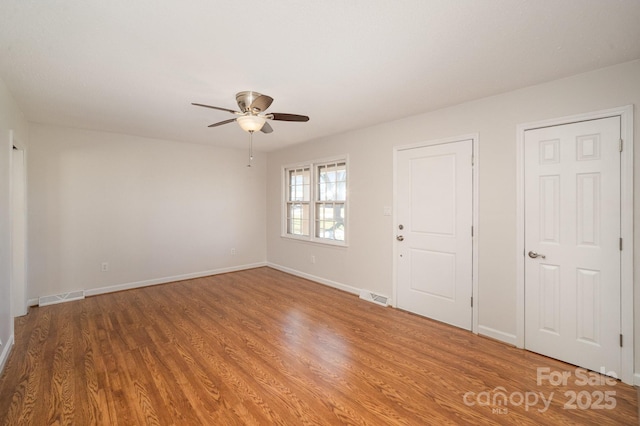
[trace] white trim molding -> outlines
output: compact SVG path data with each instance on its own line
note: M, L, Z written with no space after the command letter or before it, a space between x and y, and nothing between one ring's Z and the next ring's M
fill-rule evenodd
M13 332L5 343L4 341L4 346L2 351L0 354L0 375L2 375L3 371L12 349L14 344L14 336Z
M491 338L510 345L516 346L516 335L498 330L488 327L479 324L478 329L478 334L484 336Z
M114 292L131 289L169 283L179 281L204 277L209 276L238 271L252 269L260 267L267 266L267 262L260 262L256 263L236 266L180 275L140 281L84 290L85 297L92 296Z
M618 116L621 120L621 137L623 141L623 149L621 155L621 234L624 244L624 248L621 254L621 331L624 338L624 345L621 351L621 366L622 370L619 374L620 380L631 385L634 381L634 331L633 316L634 312L633 255L634 250L633 243L633 151L634 147L633 132L633 104L622 107L518 125L516 130L517 144L517 203L516 210L517 216L516 259L516 280L517 294L516 307L517 333L516 346L523 349L525 345L525 310L524 255L525 251L524 230L525 223L524 212L524 143L525 131L544 127L555 126L585 121ZM635 377L636 385L638 380L638 373Z
M286 273L306 279L353 294L358 295L362 289L358 288L345 284L330 280L300 271L280 265L268 262L266 266Z
M479 133L474 133L453 137L426 141L393 147L393 225L391 231L391 240L395 242L396 225L398 221L396 214L398 210L397 199L398 186L397 179L397 157L399 151L430 146L457 142L471 140L473 157L472 170L473 187L472 224L473 228L472 247L473 256L472 259L472 295L473 299L472 316L472 332L478 335L479 329L479 282L478 278L479 264L478 256L479 250L478 246L479 224L479 150ZM392 281L392 301L390 301L390 305L397 309L397 261L398 257L397 244L393 244Z

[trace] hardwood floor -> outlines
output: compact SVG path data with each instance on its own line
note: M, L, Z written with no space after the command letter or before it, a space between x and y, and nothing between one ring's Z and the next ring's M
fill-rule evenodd
M575 367L401 311L372 304L345 293L268 268L251 270L114 293L32 310L16 323L16 343L0 381L0 422L6 425L110 425L353 424L357 425L506 424L638 424L637 390L620 382L594 384L605 378L594 373L588 375ZM552 381L563 373L572 375L563 384ZM545 372L538 385L538 368ZM591 381L584 385L583 375Z

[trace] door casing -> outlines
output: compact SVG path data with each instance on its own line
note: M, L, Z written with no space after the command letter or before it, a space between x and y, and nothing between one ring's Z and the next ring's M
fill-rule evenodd
M634 336L633 313L633 159L633 104L623 107L523 124L517 126L517 212L516 271L516 285L517 289L516 312L516 346L524 349L525 341L525 246L524 234L525 228L524 203L524 140L526 131L543 127L555 126L596 119L619 116L621 120L621 135L623 146L621 157L621 235L623 239L623 249L621 255L621 324L623 339L620 379L625 383L634 384Z
M10 275L11 313L12 317L22 316L28 313L27 290L27 271L26 267L27 257L27 219L26 215L27 209L26 150L17 139L12 129L9 137L12 150L10 162L11 175L10 179L11 203L11 216L10 220L11 246L10 254L11 260ZM21 199L23 205L19 206L14 205L16 195ZM15 153L21 155L20 164L13 164L16 160ZM15 216L20 213L20 217Z
M478 311L477 307L478 295L478 245L477 241L478 229L478 180L479 160L478 151L479 135L475 133L455 137L426 141L394 147L393 152L393 192L394 196L393 205L393 225L390 237L394 243L393 246L393 283L392 306L397 308L397 291L398 249L395 239L398 223L397 213L398 209L398 198L396 194L398 193L398 152L404 150L457 142L468 140L472 140L473 152L473 163L472 168L473 186L472 221L474 233L472 239L472 294L474 302L472 309L472 332L478 334Z

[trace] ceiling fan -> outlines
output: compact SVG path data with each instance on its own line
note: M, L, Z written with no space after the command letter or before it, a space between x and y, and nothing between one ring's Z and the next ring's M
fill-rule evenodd
M195 106L204 107L228 112L237 115L238 117L222 121L210 125L207 127L215 127L236 121L244 131L251 133L259 130L264 133L271 133L273 129L266 120L284 121L305 122L309 121L309 117L302 115L283 113L266 113L265 110L267 110L273 101L272 97L252 91L243 91L236 94L236 101L240 111L208 105L196 103L191 104Z

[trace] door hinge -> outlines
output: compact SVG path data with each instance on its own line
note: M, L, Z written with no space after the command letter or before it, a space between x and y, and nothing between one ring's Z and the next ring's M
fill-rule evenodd
M475 236L474 235L474 228L475 227L471 226L471 237Z
M621 333L619 336L620 347L623 347L623 336Z
M623 139L619 139L619 151L622 152L623 150Z
M471 159L471 166L473 167L475 165L474 162L474 157L472 154Z
M621 236L619 239L619 250L622 251L623 249L623 239Z
M472 295L470 299L471 303L471 307L473 307L473 297Z

